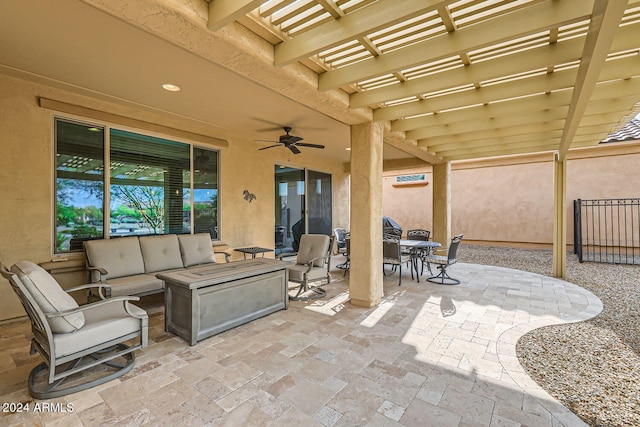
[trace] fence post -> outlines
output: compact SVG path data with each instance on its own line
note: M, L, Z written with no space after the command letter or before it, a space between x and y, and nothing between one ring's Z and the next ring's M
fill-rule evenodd
M577 254L579 262L581 263L583 262L582 253L582 232L581 209L581 199L576 199L573 204L574 210L574 253Z

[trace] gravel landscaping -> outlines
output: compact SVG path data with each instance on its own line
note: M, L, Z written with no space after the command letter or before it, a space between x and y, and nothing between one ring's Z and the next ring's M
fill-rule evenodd
M579 263L575 255L569 254L567 258L567 281L582 286L600 298L604 306L603 312L595 318L584 322L541 328L528 333L519 340L516 349L519 360L532 378L548 392L592 426L640 426L640 266L606 264L600 263ZM457 253L459 262L499 266L552 276L552 252L548 250L533 250L467 245L462 245Z

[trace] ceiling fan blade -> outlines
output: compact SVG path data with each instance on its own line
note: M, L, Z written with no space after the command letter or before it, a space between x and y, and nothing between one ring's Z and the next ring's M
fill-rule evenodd
M267 142L276 143L280 143L280 141L272 140L257 139L253 141L256 142Z
M288 145L287 147L295 154L299 154L301 152L296 146L292 145Z
M271 148L278 147L282 146L278 144L274 145L273 145L261 148L258 150L265 150Z
M302 146L307 147L324 149L326 147L323 145L307 143L298 143L295 145L300 146Z

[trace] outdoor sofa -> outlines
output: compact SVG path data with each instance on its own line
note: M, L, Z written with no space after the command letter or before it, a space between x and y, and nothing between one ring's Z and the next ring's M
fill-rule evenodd
M209 233L172 235L134 236L100 240L89 240L84 242L86 265L89 272L91 283L104 283L104 298L131 295L140 296L164 292L164 282L156 277L158 273L188 268L216 262L215 253L223 254L228 263L230 254L223 252L214 252Z

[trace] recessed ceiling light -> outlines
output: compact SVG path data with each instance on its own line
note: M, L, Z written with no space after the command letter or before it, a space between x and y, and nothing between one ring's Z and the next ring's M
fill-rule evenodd
M166 84L162 84L162 88L168 91L175 92L180 91L180 87L176 85L168 83L164 83Z

